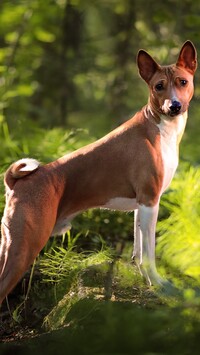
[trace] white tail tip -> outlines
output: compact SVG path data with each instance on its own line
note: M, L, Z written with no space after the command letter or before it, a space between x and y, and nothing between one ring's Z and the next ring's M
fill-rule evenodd
M17 166L22 165L22 167L18 170L24 172L33 171L37 169L40 164L37 160L30 158L24 158L22 159L17 161Z

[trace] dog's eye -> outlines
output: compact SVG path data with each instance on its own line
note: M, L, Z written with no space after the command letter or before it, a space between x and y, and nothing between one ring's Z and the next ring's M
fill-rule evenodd
M180 84L181 86L185 86L187 84L187 80L183 79L180 79Z
M155 87L156 91L160 91L164 89L163 83L158 83Z

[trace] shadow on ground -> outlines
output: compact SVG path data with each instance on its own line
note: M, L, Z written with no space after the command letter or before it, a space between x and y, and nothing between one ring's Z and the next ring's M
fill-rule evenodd
M76 303L69 313L65 327L59 330L53 331L19 343L5 344L0 345L0 355L14 354L16 355L35 354L39 355L72 354L179 354L199 354L200 321L197 310L193 307L184 308L178 307L172 308L162 305L152 308L136 305L131 302L98 300L90 299L83 299Z

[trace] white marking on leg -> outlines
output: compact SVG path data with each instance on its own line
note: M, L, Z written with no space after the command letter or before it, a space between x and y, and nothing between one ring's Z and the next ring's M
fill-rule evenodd
M142 263L142 234L140 228L139 210L135 210L134 215L134 243L133 258L141 274L142 274L142 272L140 268L140 266Z
M140 204L139 209L140 227L142 235L142 262L141 269L142 273L147 280L149 284L163 284L164 280L159 276L156 269L155 256L155 234L157 218L158 214L159 203L152 207L148 207Z

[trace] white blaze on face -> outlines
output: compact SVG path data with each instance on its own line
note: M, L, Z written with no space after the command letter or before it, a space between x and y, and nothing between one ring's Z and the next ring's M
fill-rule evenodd
M166 99L164 102L163 107L162 105L162 109L163 113L168 114L169 112L170 107L172 104L172 100Z

